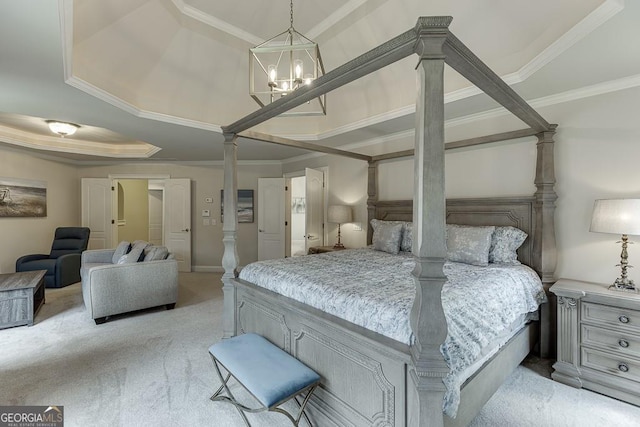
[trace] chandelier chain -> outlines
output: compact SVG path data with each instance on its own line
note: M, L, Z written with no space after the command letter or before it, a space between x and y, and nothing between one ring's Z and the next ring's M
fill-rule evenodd
M293 28L293 0L290 0L290 27Z

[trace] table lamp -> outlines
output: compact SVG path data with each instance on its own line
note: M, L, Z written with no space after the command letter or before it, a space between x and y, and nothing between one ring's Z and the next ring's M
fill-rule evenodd
M627 247L628 245L628 235L640 235L640 199L602 199L595 201L592 217L590 231L595 232L617 234L622 235L621 241L622 245L621 260L619 265L621 268L621 276L608 288L623 291L638 292L633 281L627 277L627 269L629 268Z
M344 245L340 241L341 236L340 229L340 225L343 223L347 223L352 221L352 210L350 206L342 205L332 205L328 207L328 223L338 223L338 242L332 247L339 249L343 249Z

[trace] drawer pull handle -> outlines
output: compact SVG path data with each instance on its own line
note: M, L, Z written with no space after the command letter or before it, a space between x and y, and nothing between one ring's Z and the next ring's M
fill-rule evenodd
M619 346L623 348L628 348L629 346L629 342L627 340L621 339L618 342Z
M629 323L629 321L630 321L628 317L624 315L622 315L619 317L619 321L622 323Z
M627 364L623 363L619 363L618 365L618 369L622 372L628 372L629 370L629 368Z

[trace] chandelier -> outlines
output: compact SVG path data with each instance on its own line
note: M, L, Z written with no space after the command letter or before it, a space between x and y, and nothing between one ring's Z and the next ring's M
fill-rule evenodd
M324 68L320 54L318 44L309 39L295 30L293 24L293 0L290 0L290 27L285 31L255 47L250 49L250 96L262 107L293 92L298 89L307 85L312 85L315 79L324 75ZM282 116L318 115L326 115L326 94L319 97L281 115Z

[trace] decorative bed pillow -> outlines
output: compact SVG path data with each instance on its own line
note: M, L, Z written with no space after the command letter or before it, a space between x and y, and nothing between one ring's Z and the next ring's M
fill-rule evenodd
M134 242L134 243L131 249L127 254L122 256L118 259L117 264L122 264L135 263L144 259L144 249L150 244L147 242L138 240Z
M412 251L413 239L412 222L405 222L403 229L403 235L400 247L400 251L410 252Z
M500 226L495 228L492 236L492 240L489 252L489 263L520 264L520 263L517 259L517 250L524 242L528 235L523 231L515 227L509 226Z
M131 246L130 242L126 241L121 241L116 248L112 257L112 263L114 264L118 263L119 260L122 256L127 254L131 248Z
M447 257L449 261L459 262L469 264L481 266L487 266L489 261L489 251L491 244L492 235L495 229L495 226L471 226L455 225L449 224L447 227Z
M151 261L162 260L166 259L168 255L168 251L167 247L163 246L154 246L150 245L145 248L143 252L144 252L144 257L143 262Z
M397 254L400 249L400 245L402 238L403 222L397 221L384 221L373 219L371 223L373 230L373 236L372 240L374 249L377 250L387 252L393 254Z

